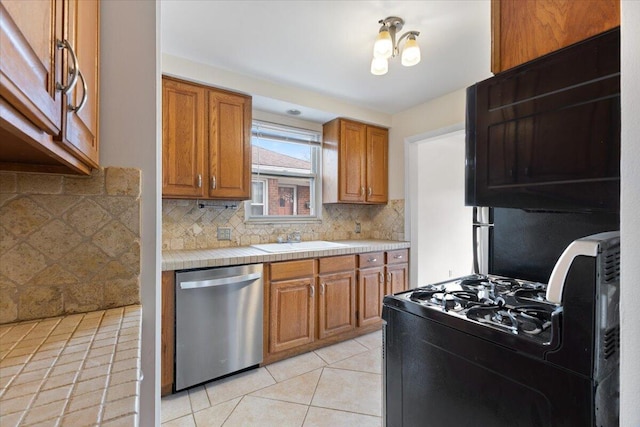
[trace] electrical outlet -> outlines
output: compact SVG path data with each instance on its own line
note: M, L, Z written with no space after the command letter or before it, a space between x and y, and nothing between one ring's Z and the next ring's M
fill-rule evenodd
M360 222L356 222L355 225L355 233L361 233L361 226Z
M218 227L217 230L217 239L220 240L231 240L231 228L222 227Z

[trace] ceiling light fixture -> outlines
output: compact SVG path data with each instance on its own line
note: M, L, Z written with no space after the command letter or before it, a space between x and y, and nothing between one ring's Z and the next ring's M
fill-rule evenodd
M401 62L403 66L412 66L418 64L421 59L420 50L415 38L421 34L417 31L406 31L396 42L396 34L404 27L404 19L397 17L388 17L379 21L382 25L380 29L373 48L373 59L371 63L371 73L375 75L385 75L388 71L388 59L399 54L401 42L406 38L402 51Z

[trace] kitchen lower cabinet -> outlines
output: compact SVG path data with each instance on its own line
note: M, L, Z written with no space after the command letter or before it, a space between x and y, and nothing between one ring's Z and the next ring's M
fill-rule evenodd
M408 250L406 249L386 252L385 281L385 295L398 293L408 289L408 276L409 272L408 255Z
M313 342L315 334L315 260L303 260L271 264L270 270L269 337L269 352L276 352L283 351Z
M384 252L360 254L359 256L358 285L358 326L364 326L380 323L382 312L382 302L385 292L384 269Z
M318 281L319 287L318 310L318 338L322 339L354 330L356 326L356 293L355 258L352 254L347 256L323 258L319 259L319 270Z
M161 377L161 396L171 394L173 388L174 372L175 325L175 271L163 271L161 278Z

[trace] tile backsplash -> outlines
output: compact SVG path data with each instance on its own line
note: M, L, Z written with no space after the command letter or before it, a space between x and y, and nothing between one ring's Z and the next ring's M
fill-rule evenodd
M227 207L233 203L218 203L200 208L195 200L183 200L163 199L162 204L162 224L163 231L162 250L203 249L240 246L255 244L276 242L278 237L300 230L302 240L352 240L367 239L404 240L404 200L392 200L386 205L371 205L337 204L323 205L322 220L302 223L245 223L244 202L235 203L237 208ZM217 240L217 227L231 228L231 240ZM360 223L361 233L355 233L356 222Z
M0 324L72 313L92 311L140 303L140 212L141 172L136 169L111 167L96 170L88 177L37 174L14 172L0 172Z

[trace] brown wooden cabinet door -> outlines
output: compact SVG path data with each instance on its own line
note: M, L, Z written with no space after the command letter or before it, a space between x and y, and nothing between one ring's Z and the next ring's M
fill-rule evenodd
M163 155L163 197L185 197L202 198L205 194L204 187L206 180L204 163L205 159L206 123L206 90L202 87L163 78Z
M99 51L99 2L95 0L68 0L65 4L67 20L66 27L66 38L74 48L78 61L80 73L76 85L65 97L63 113L63 124L62 141L71 146L72 152L86 163L94 167L98 167L99 156L98 147L98 119L99 101L98 97L99 79L99 69L98 65ZM73 67L71 57L67 55L63 63L63 69L67 70Z
M380 322L382 311L382 302L384 294L383 266L374 268L360 269L358 275L358 324L360 327Z
M56 89L56 83L62 83L62 67L60 63L64 52L56 48L56 40L63 40L62 0L41 1L3 0L0 4L0 95L16 110L48 135L57 136L61 133L62 99L61 92ZM65 50L63 55L70 55Z
M171 393L173 388L174 368L175 340L175 271L163 271L161 278L161 343L161 395L166 395Z
M319 321L318 334L320 339L352 330L356 328L355 307L356 292L355 271L323 275L318 276L319 290L319 308L318 315Z
M340 124L339 161L339 200L349 202L361 202L365 201L366 184L366 167L367 139L366 125L359 123L343 120L342 119Z
M398 293L404 291L408 289L408 264L394 264L386 266L386 287L385 294L393 294Z
M368 126L366 139L367 145L366 154L367 152L366 180L367 184L366 201L373 203L387 203L388 199L388 130L380 128L372 127Z
M314 278L307 278L274 282L270 283L270 322L269 351L273 353L293 348L305 344L313 342L314 338L314 324L315 312L314 307L315 293Z
M209 91L209 175L208 192L210 197L223 198L249 199L251 196L250 192L251 178L251 98L217 91Z
M579 1L553 0L524 1L520 0L492 0L492 73L498 73L559 49L580 41L620 25L620 0Z

